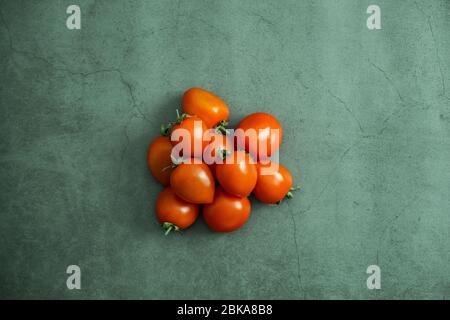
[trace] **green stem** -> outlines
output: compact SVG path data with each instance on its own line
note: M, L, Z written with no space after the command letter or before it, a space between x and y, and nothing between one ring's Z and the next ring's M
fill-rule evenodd
M164 222L162 225L162 226L165 231L165 236L166 236L172 231L180 231L180 228L174 224L169 222Z
M283 199L276 203L277 205L281 204L281 202L285 199L292 199L294 197L294 193L293 192L300 190L301 190L301 187L299 186L293 186L295 187L291 187L289 191L287 193Z
M166 236L172 231L173 227L171 226L168 228L167 229L165 233L165 237Z
M228 135L228 131L227 127L228 125L228 121L224 120L222 120L215 128L216 131L224 135Z
M173 123L170 123L166 125L162 124L161 127L160 132L162 136L169 136L170 134L171 129L173 125L171 124Z
M180 114L179 110L177 108L176 111L177 116L176 121L170 122L169 123L165 125L161 125L161 129L160 131L162 136L169 136L171 132L172 127L177 124L179 124L185 119L191 117L190 115L184 113Z

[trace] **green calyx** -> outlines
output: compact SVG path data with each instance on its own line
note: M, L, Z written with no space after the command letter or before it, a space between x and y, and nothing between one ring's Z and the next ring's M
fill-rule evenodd
M293 192L300 190L301 190L301 187L300 186L296 186L291 188L290 189L288 193L287 193L285 197L288 199L292 199L294 196Z
M284 199L292 199L294 197L294 193L293 192L301 190L301 187L299 186L293 186L295 187L291 187L287 194L286 194L284 198L276 203L277 205L281 204Z
M224 120L222 120L215 128L215 130L219 133L223 134L224 135L228 135L229 131L227 128L228 124L229 124L228 121Z
M160 132L162 136L169 136L171 132L172 127L180 123L187 118L191 117L190 115L183 113L181 115L178 109L176 111L177 116L176 121L172 122L170 122L167 124L162 124L161 127Z
M222 161L226 159L230 154L231 156L231 152L230 151L225 149L219 148L218 151L218 156Z
M162 227L165 232L165 236L166 236L172 231L180 232L180 228L174 224L169 222L164 222L162 225Z

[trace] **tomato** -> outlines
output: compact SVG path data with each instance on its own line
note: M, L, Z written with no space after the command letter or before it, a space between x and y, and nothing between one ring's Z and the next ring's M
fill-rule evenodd
M241 129L245 131L252 129L256 130L256 141L250 141L249 136L245 136L245 141L240 141L240 139L236 138L236 145L241 148L245 149L248 152L257 160L264 159L269 157L278 150L282 142L282 126L274 116L266 113L259 112L250 115L244 118L237 126L236 130ZM258 147L266 145L266 150ZM278 134L273 130L278 130Z
M150 171L154 178L158 181L164 186L168 186L170 182L170 176L173 170L172 165L171 155L171 151L173 146L171 142L168 137L159 137L152 141L152 142L149 146L147 154L147 163Z
M270 162L266 164L257 163L258 178L256 185L253 191L254 194L257 199L264 203L275 204L279 202L285 198L291 190L293 182L292 176L288 169L281 165L273 162ZM269 174L262 174L262 171L265 167ZM269 169L271 164L276 167L273 169Z
M203 216L206 223L211 230L218 232L231 232L237 230L246 223L250 215L251 209L250 201L245 197L238 197L225 192L221 187L217 187L215 194L213 203L205 205L203 208Z
M191 115L195 115L202 119L206 124L208 128L214 127L222 121L226 121L229 117L229 109L224 101L210 92L200 88L191 88L184 93L182 100L182 109L184 113Z
M188 147L190 144L190 154L186 154L183 151L183 158L187 158L194 157L201 158L203 153L204 148L207 146L208 142L203 140L203 135L208 129L204 122L200 118L196 116L184 118L180 123L174 125L171 130L171 141L174 146L182 142L184 138L184 134L189 134L188 139L191 140L187 142ZM188 131L182 131L177 129L184 129Z
M257 171L256 166L250 156L250 155L242 151L236 151L231 155L227 156L223 164L216 164L215 169L215 173L218 181L225 191L234 195L242 197L246 197L251 193L255 186L257 181Z
M166 187L159 195L156 202L156 215L159 221L166 230L166 235L172 230L176 231L190 227L197 219L199 212L199 205L187 202L179 198L170 187Z
M174 170L170 178L170 184L175 194L184 200L193 203L210 203L213 201L215 186L214 178L208 166L203 163L193 163L193 159L190 163L182 163Z

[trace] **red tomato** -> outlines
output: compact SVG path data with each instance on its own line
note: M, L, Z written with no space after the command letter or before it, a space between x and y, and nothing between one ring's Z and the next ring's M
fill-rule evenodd
M217 180L224 190L234 195L242 197L246 197L251 193L255 186L257 181L257 173L256 166L250 156L243 151L237 151L226 158L223 164L216 164L215 168Z
M172 230L178 231L180 229L185 229L191 226L197 219L199 211L199 205L187 202L177 197L171 188L167 186L159 195L156 202L156 215L159 221L163 225L167 235Z
M246 223L250 215L251 209L250 201L245 197L239 197L226 193L221 187L217 187L215 194L213 203L205 205L203 208L203 216L206 223L211 230L218 232L231 232L237 230Z
M192 203L196 203L200 204L205 203L210 203L213 201L215 186L214 178L208 166L203 163L195 164L197 163L182 163L174 170L170 178L170 184L175 194L184 200Z
M170 182L170 176L173 170L172 165L171 155L171 151L173 146L168 137L159 137L152 141L152 142L149 146L147 154L147 163L151 173L157 181L159 181L163 186L168 186Z
M293 182L292 176L287 168L281 165L272 162L267 164L257 164L258 177L256 185L253 191L254 194L257 199L264 203L275 204L279 202L285 198L291 190ZM271 163L275 168L271 174L262 174L263 167L268 171L273 169L269 169Z
M191 115L195 115L201 118L205 122L207 127L210 128L214 127L222 121L228 120L229 116L229 109L224 101L210 92L200 88L191 88L184 93L182 100L182 109L184 113Z
M173 126L171 130L171 141L174 146L182 142L184 138L184 134L190 134L186 138L191 140L187 142L188 147L190 144L190 154L186 154L183 151L183 158L190 158L192 157L201 158L204 150L208 143L203 140L203 135L208 129L205 124L200 118L196 116L192 116L184 119L180 123ZM180 129L185 129L186 131L178 130Z
M279 149L282 142L282 127L275 117L266 113L259 112L250 115L244 118L237 126L236 130L241 129L245 131L252 129L256 130L256 141L251 141L249 136L245 136L244 142L236 138L236 145L239 147L244 149L251 154L257 160L268 158ZM266 151L258 146L266 146ZM273 130L278 130L278 134Z

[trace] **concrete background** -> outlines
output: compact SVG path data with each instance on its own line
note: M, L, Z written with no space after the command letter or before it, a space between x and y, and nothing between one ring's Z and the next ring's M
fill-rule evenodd
M179 1L14 1L0 2L0 298L235 298L332 299L427 298L442 299L450 298L450 1L298 1L183 0ZM278 207L264 206L252 200L253 211L249 223L236 234L212 234L201 220L183 234L164 237L154 217L154 201L161 188L149 176L145 160L147 145L158 134L160 124L172 119L186 87L201 86L217 93L230 104L232 124L251 112L261 111L272 112L283 123L285 132L280 158L304 189L295 199ZM82 29L73 31L66 29L66 6L75 3L81 6ZM74 263L82 269L82 290L67 290L65 268ZM382 30L370 31L366 28L367 8L371 3L381 6ZM366 289L366 267L378 263L382 273L382 290Z

